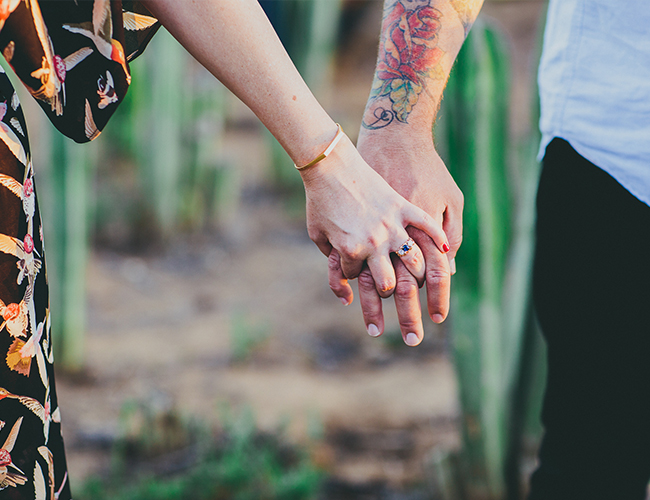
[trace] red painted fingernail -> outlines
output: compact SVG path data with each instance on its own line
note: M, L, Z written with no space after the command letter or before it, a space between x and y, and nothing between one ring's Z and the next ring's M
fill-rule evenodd
M442 248L443 252L446 253L450 251L450 248L448 244L447 243L443 243Z

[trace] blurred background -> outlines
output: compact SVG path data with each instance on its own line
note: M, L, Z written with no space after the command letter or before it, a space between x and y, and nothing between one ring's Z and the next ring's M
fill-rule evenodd
M290 499L493 500L522 498L535 460L544 372L543 349L529 304L534 192L537 178L537 104L535 78L545 7L543 0L488 0L453 70L435 130L436 144L466 196L465 235L453 284L454 305L449 319L439 327L425 317L425 340L417 349L403 345L392 300L385 301L386 334L377 340L367 336L357 301L345 309L328 288L326 261L306 235L302 185L287 156L250 111L195 62L163 29L156 35L144 55L131 65L134 84L105 132L95 142L81 147L55 133L27 93L20 93L30 127L47 248L58 371L57 382L71 477L76 499ZM299 69L328 112L355 141L372 80L382 8L380 0L268 0L261 3Z

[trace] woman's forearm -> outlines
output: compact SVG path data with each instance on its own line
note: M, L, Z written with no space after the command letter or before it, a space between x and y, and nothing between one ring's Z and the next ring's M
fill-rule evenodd
M256 0L147 0L147 6L151 11L171 33L190 53L249 107L285 148L296 164L303 165L315 158L333 138L337 130L335 124L317 101L299 74Z

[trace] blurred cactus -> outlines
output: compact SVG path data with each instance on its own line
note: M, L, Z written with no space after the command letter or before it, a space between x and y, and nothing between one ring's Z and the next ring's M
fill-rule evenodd
M46 223L50 225L47 242L48 262L48 273L55 278L50 281L51 301L54 338L60 366L69 371L76 371L81 369L83 365L86 302L85 297L86 270L88 259L90 184L89 180L96 162L97 145L93 144L82 147L57 133L52 136L52 150L50 184L50 198L54 209Z
M133 119L138 121L134 136L138 139L137 157L143 190L154 211L156 220L163 235L168 236L176 227L180 202L180 182L186 162L183 146L188 118L188 105L190 101L191 89L186 80L189 59L185 51L166 30L161 30L144 55L144 59L133 64L145 64L146 76L136 84L141 86L136 95L137 99Z
M332 66L341 8L341 0L259 0L274 27L279 37L301 75L312 91L318 96L328 87L331 80ZM273 180L278 186L303 198L301 178L290 168L293 162L277 141L267 132L271 153L271 161Z
M440 122L436 128L436 143L465 196L464 241L457 258L458 272L454 278L452 328L455 362L459 381L464 449L458 462L465 495L478 498L501 499L505 494L508 464L518 438L511 432L522 428L513 421L524 412L520 406L533 403L517 396L524 353L523 346L532 347L531 342L524 342L531 331L530 277L533 243L533 204L537 175L537 164L532 148L517 149L508 137L509 55L500 32L479 20L473 28L459 55L447 86ZM519 176L522 185L514 185L515 177L508 174L508 163L513 160L525 171ZM514 158L523 149L526 154Z
M239 187L221 156L221 143L225 121L224 114L225 88L194 60L168 32L160 30L142 56L131 65L133 80L127 96L104 133L112 148L105 150L111 160L100 165L100 175L105 177L104 184L112 184L110 193L99 193L100 206L96 218L97 229L104 240L115 218L120 218L129 233L143 232L147 235L167 239L180 228L194 230L217 224L224 192L230 197ZM116 165L125 165L133 178L116 187ZM121 199L115 199L115 188L126 190ZM140 235L132 234L126 238L132 244Z

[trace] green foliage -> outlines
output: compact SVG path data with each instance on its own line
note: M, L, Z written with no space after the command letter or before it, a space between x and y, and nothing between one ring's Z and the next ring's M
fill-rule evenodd
M311 462L306 449L287 444L283 431L268 433L258 431L252 411L246 410L236 418L226 412L223 417L223 429L219 434L206 440L204 435L197 444L196 435L190 444L195 457L189 466L179 459L178 450L171 458L171 465L163 474L135 474L132 467L124 467L133 457L137 449L118 446L115 452L118 456L115 462L123 464L115 468L109 479L92 478L75 497L84 500L281 500L306 500L315 498L324 475ZM141 435L135 442L146 442L148 438ZM172 465L175 458L180 465L176 470Z

